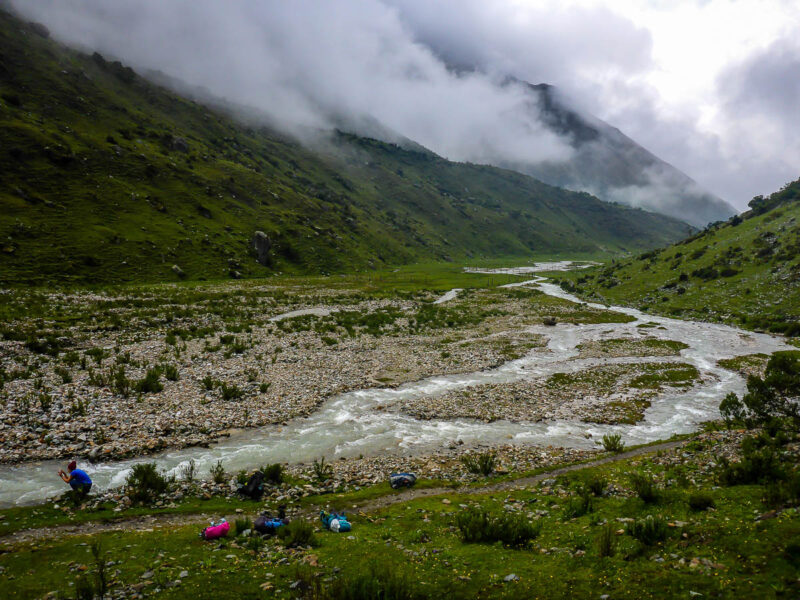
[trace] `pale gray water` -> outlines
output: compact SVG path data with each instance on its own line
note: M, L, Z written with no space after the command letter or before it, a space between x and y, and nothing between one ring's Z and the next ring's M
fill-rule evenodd
M745 381L737 374L715 366L717 360L751 353L768 353L791 348L779 338L764 334L755 334L724 325L679 320L649 315L634 309L613 307L609 309L635 316L635 322L620 324L536 326L524 329L527 333L547 336L547 352L536 351L494 369L472 373L433 377L392 389L377 388L356 391L333 397L311 416L290 422L287 426L270 426L239 432L209 448L191 448L167 452L151 457L85 466L98 488L120 486L134 463L155 460L162 470L177 474L181 466L194 458L199 473L206 475L210 466L220 459L228 472L274 462L309 462L315 458L382 454L389 452L414 453L434 449L458 440L468 443L530 443L588 448L606 432L620 433L627 444L643 443L694 430L700 422L718 417L718 403L729 392L742 393ZM635 425L599 425L563 420L537 423L481 422L463 419L422 422L390 408L403 399L432 395L483 383L502 383L526 378L585 369L612 362L633 362L629 359L575 359L577 344L587 340L645 335L666 339L679 340L689 345L676 360L695 364L706 382L687 391L675 391L658 396L646 412L644 421ZM0 506L33 503L63 492L65 487L56 474L62 462L46 461L0 468ZM577 302L581 301L538 276L533 280L510 285L533 285L547 294ZM514 270L500 269L491 273L524 273L568 267L567 261ZM641 330L635 325L648 321L664 327ZM391 410L374 410L380 404ZM585 433L591 433L594 439L586 439Z

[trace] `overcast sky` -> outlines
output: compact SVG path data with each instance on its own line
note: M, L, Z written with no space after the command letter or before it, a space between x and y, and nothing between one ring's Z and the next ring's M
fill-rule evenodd
M16 7L48 25L60 38L114 54L138 68L157 68L234 100L263 108L281 118L309 125L326 125L326 118L365 113L451 159L480 161L492 158L538 160L568 158L570 149L519 108L523 100L515 90L496 86L497 79L508 74L533 83L548 82L564 90L582 107L612 124L663 159L683 170L705 187L742 210L755 194L770 193L800 175L800 3L795 0L613 0L337 0L170 0L14 0ZM476 67L482 72L468 76L454 74L447 66Z

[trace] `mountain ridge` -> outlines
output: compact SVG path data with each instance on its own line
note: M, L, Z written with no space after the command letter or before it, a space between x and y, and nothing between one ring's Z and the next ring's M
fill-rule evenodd
M703 227L711 222L727 220L737 212L731 205L705 190L686 174L640 145L617 128L594 116L579 112L559 97L558 89L548 84L532 84L509 77L508 82L522 85L534 98L532 110L537 110L548 128L569 139L576 155L566 163L547 162L535 164L519 163L508 166L548 183L569 189L587 191L603 199L637 206L684 220L697 227Z
M450 162L429 152L342 133L330 133L323 149L312 150L266 127L237 122L217 109L183 98L144 79L122 63L70 49L51 40L44 30L0 11L0 135L3 141L0 230L0 284L74 284L261 276L277 271L335 272L428 260L564 252L584 254L633 251L679 239L690 229L677 220L599 201L589 195L555 188L519 173L487 166ZM265 231L270 244L267 260L257 263L253 247L255 231Z

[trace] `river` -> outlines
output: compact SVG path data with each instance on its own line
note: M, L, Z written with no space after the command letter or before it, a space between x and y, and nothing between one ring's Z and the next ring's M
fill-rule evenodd
M154 460L162 471L176 475L192 459L201 474L220 459L228 473L276 462L301 463L323 456L330 459L342 456L375 455L391 452L422 453L460 440L467 444L522 443L590 448L605 433L619 433L628 445L648 442L695 430L700 422L718 417L718 403L729 392L741 393L746 385L741 375L717 366L717 360L748 354L773 352L792 348L779 337L748 332L730 326L653 316L630 308L589 304L593 306L634 316L635 322L580 325L560 323L554 327L538 326L526 327L523 332L548 338L547 351L537 351L488 371L431 377L396 388L373 388L346 393L330 398L311 416L292 421L284 426L269 426L237 432L208 448L197 447L168 451L154 456L83 466L100 489L122 485L133 464ZM645 361L649 359L613 358L574 359L578 352L576 346L583 341L635 336L641 323L657 324L646 331L652 337L681 341L688 345L676 358L658 358L660 362L672 360L694 364L704 381L688 390L667 392L654 399L642 422L632 425L597 425L574 420L557 420L536 423L484 422L465 419L423 421L411 417L391 408L404 399L441 393L482 383L500 383L586 369L615 362ZM0 467L0 507L35 503L63 492L65 487L56 473L64 461L44 461ZM538 276L511 286L528 285L550 295L575 302L582 302L546 279ZM511 269L479 270L483 273L525 274L573 267L569 261ZM443 303L455 298L459 290L450 291L438 300Z

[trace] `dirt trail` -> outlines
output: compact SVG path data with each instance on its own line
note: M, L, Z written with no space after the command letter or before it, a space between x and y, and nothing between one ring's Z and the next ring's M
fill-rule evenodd
M444 487L423 489L412 489L395 494L381 497L358 506L358 510L368 512L381 509L396 503L408 501L419 498L447 494L477 495L528 487L546 479L549 479L568 472L591 468L641 455L674 448L686 443L686 441L673 441L648 446L627 451L585 463L570 465L545 472L533 476L503 481L498 483L477 487L448 488Z
M523 488L565 473L599 466L654 452L675 448L687 442L683 440L661 443L634 449L589 462L562 467L533 476L510 480L478 487L465 486L458 488L442 487L422 489L412 489L374 499L358 505L356 510L366 513L385 508L394 504L421 498L449 494L476 495ZM113 522L93 522L23 530L0 537L0 552L12 550L13 546L35 541L81 535L91 535L115 531L146 531L167 527L206 523L210 519L220 515L216 514L178 514L152 515L121 519ZM319 506L306 508L301 514L306 515L314 515L319 510Z

